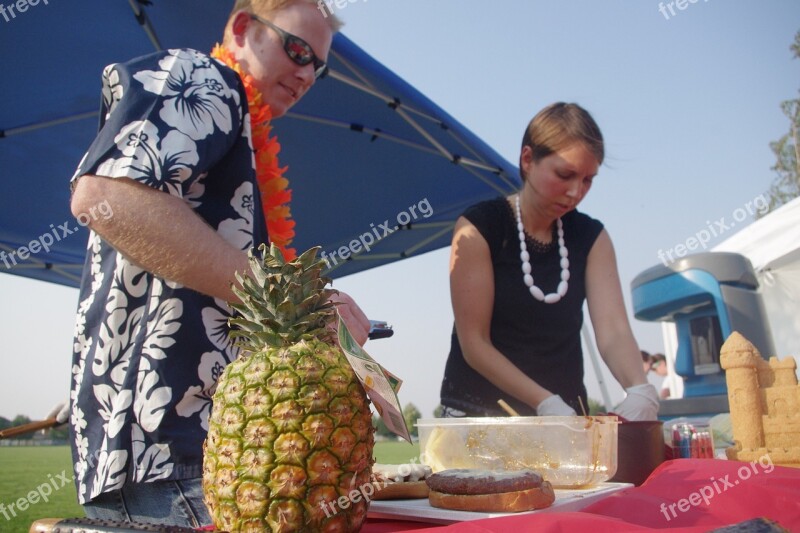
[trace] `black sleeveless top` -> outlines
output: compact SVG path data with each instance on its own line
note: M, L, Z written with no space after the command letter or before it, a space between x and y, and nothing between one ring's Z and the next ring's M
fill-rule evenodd
M491 340L495 347L531 379L563 399L569 405L580 413L579 395L588 410L587 395L583 380L584 371L580 332L583 322L582 306L585 300L585 275L589 251L603 228L602 223L574 209L562 217L565 243L568 250L570 277L567 295L554 305L535 300L524 283L521 267L519 242L515 215L505 197L480 203L467 209L463 216L476 227L489 245L494 273L495 295L490 330ZM451 340L451 346L441 390L441 405L464 411L470 416L505 415L496 400L503 398L522 415L535 415L535 410L500 390L469 366L464 359L454 325ZM555 291L560 280L560 259L556 237L546 248L527 237L527 243L535 283L547 294Z

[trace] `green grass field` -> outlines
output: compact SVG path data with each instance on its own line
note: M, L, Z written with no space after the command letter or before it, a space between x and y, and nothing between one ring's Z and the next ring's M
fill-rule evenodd
M28 532L31 522L43 518L59 518L83 516L82 508L77 504L76 491L74 486L70 451L68 447L0 447L0 532L17 533ZM396 441L377 442L375 449L376 462L394 464L412 462L419 457L419 445Z
M0 531L18 533L27 532L32 522L37 519L52 517L69 517L84 516L81 508L77 503L74 485L70 452L67 446L44 447L0 447L0 506Z
M392 464L397 464L419 462L419 443L410 444L404 441L385 441L376 443L374 451L374 456L377 463Z

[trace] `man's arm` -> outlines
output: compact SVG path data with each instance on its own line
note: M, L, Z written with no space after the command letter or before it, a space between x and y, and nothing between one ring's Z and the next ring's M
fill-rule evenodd
M240 301L230 288L235 279L235 272L250 273L247 253L233 246L200 218L182 199L125 178L110 178L84 174L76 183L71 202L71 210L76 217L83 213L88 213L98 205L107 202L113 215L107 218L93 216L88 226L129 260L144 269L162 278L170 280L207 295L230 302ZM340 303L339 311L357 342L362 345L367 341L369 322L361 309L348 295L342 293L334 299Z
M130 261L158 276L205 294L228 301L239 301L230 288L235 279L235 272L249 272L247 253L231 245L195 213L184 200L126 178L110 178L84 174L76 183L71 202L72 213L77 216L104 202L110 205L113 216L93 219L88 225Z

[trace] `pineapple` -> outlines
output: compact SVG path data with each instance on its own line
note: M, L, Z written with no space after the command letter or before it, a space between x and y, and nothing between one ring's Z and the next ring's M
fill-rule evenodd
M260 258L250 253L251 276L236 275L244 290L234 289L244 304L232 305L242 316L229 321L240 329L230 332L242 349L240 357L226 367L215 391L204 453L203 486L206 502L217 529L229 532L248 531L357 531L365 521L369 500L352 492L370 484L374 433L368 398L328 327L336 316L333 303L328 300L335 291L325 288L330 279L321 277L324 261L315 259L319 248L312 248L291 262L285 262L279 249L273 245L268 252L262 244Z

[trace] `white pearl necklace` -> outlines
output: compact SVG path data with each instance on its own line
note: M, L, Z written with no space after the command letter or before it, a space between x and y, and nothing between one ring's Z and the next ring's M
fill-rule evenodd
M563 226L561 218L557 219L557 234L558 238L561 272L561 280L557 287L556 292L545 295L541 289L534 284L534 280L531 273L530 256L527 250L527 245L525 239L524 227L522 222L520 208L520 195L516 196L516 216L518 233L520 244L523 278L525 284L529 289L531 295L539 301L549 304L553 304L558 302L566 295L568 288L568 281L570 277L568 255L568 251L565 245Z

